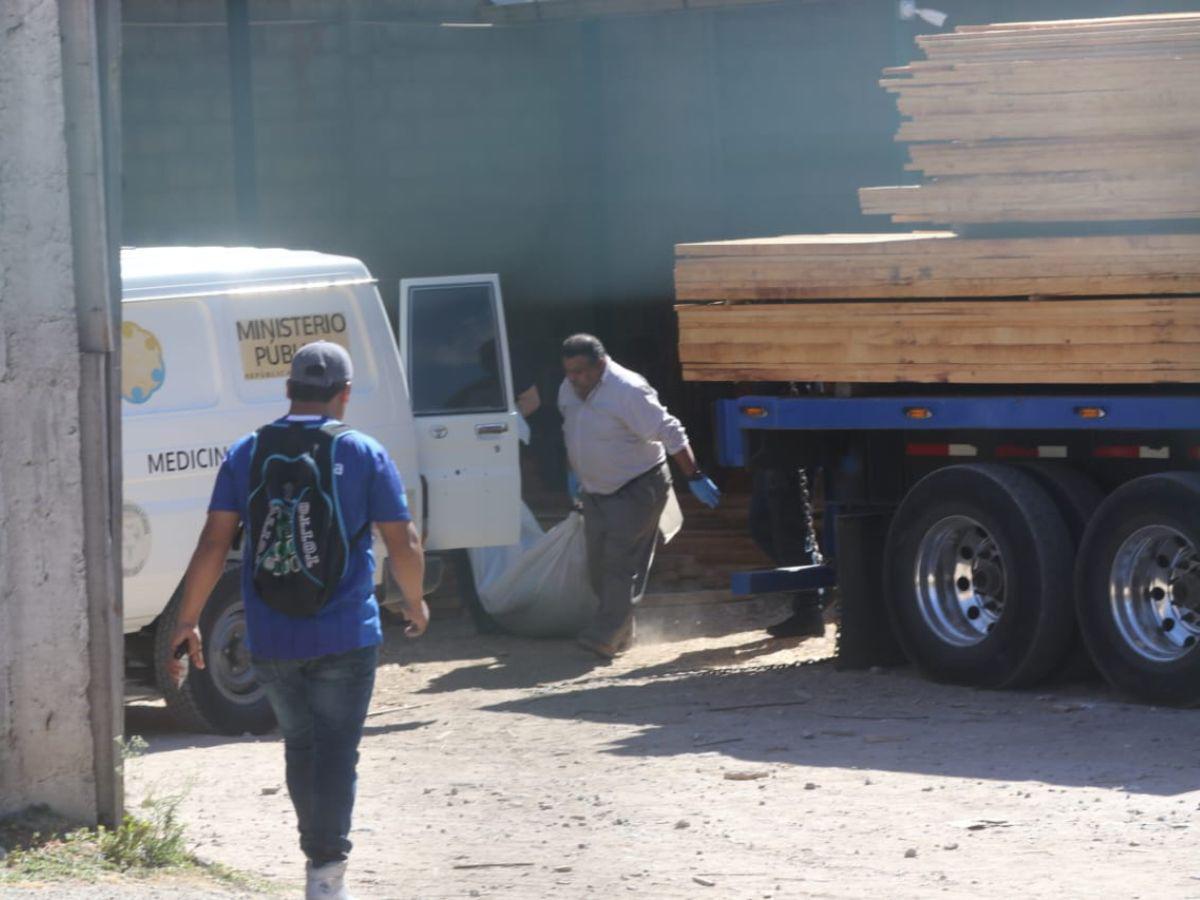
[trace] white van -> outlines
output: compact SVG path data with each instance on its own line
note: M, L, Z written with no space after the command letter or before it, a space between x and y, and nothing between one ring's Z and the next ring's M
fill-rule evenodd
M122 339L124 624L130 658L151 664L171 708L186 725L233 733L269 730L274 720L251 670L235 558L201 617L208 669L192 672L182 689L175 689L160 672L177 608L182 576L204 519L216 472L230 443L286 412L285 381L291 356L299 346L319 338L343 344L354 358L355 376L347 423L379 439L397 463L408 491L409 502L430 551L515 543L519 534L520 510L516 412L498 277L491 275L405 280L401 286L399 342L393 333L372 276L358 259L274 248L130 248L122 251L123 303Z

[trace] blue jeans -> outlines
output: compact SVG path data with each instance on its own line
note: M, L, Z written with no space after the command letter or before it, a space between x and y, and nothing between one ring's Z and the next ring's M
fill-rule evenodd
M277 718L285 743L286 781L298 821L301 849L315 867L346 859L352 845L348 838L355 795L358 749L374 683L379 647L371 646L343 653L305 659L254 659L254 667Z

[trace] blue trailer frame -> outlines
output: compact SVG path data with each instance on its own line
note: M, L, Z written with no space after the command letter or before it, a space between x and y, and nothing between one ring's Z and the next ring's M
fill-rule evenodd
M717 459L722 466L743 467L747 464L748 431L896 432L977 431L1016 432L1200 432L1200 396L1067 395L1053 396L916 396L844 398L759 396L753 395L716 402ZM765 592L821 589L836 586L836 574L830 565L811 565L734 573L730 584L733 595L742 597ZM833 530L826 521L825 544L832 550Z
M1161 397L1074 395L1064 396L928 397L873 397L851 398L751 396L717 402L718 461L724 466L741 467L746 464L745 430L863 431L941 431L948 430L1047 431L1179 431L1200 430L1200 396Z

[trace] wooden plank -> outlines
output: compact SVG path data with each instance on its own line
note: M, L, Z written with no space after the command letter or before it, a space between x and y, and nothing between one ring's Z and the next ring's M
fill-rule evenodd
M1182 371L1170 366L1111 367L1098 370L1090 367L1060 368L1051 373L1039 367L1027 369L1009 366L994 367L952 364L941 366L931 365L853 366L824 366L807 370L791 365L759 365L739 367L719 367L688 364L680 367L685 381L734 382L758 381L765 382L820 381L828 383L990 384L1001 385L1051 384L1062 385L1196 384L1200 379L1200 371Z
M1200 44L1200 28L1194 28L1185 33L1166 35L1120 35L1083 39L1073 35L1053 36L1045 38L1008 40L983 38L955 44L937 41L937 36L918 37L917 41L931 62L949 62L964 59L1019 59L1026 60L1101 55L1169 55L1177 50L1193 53Z
M1134 134L1192 141L1200 137L1200 109L1184 108L1176 110L1147 110L1124 116L1111 116L1101 112L1044 112L1005 116L978 114L925 116L918 120L902 122L896 134L896 141L984 140L1024 138L1070 138L1127 137Z
M1200 234L988 239L955 237L953 232L915 232L910 234L798 235L762 239L678 245L676 249L676 300L799 300L1050 295L1055 296L1104 296L1155 293L1200 293Z
M999 142L947 142L914 144L909 147L910 163L905 166L910 171L922 171L928 176L1027 174L1074 171L1092 172L1095 179L1107 175L1131 175L1143 172L1200 172L1200 142L1182 141L1156 141L1144 138L1127 139L1033 139Z
M796 274L755 271L722 271L719 278L707 280L681 266L677 266L675 296L679 302L720 300L737 301L782 300L794 301L869 298L937 298L1042 296L1046 297L1107 296L1150 290L1160 293L1194 294L1200 281L1197 276L1129 277L1090 277L1083 276L998 278L994 277L937 279L917 276L900 276L889 283L883 274L875 281L863 280L858 291L855 284L816 280L803 282Z
M1194 122L1200 122L1200 81L1190 86L1154 87L1143 89L1091 90L1073 97L1067 113L1062 93L1031 94L1022 92L952 91L904 93L897 96L897 108L902 115L917 118L969 115L1006 115L1051 114L1062 117L1065 113L1072 117L1095 114L1136 119L1147 113L1164 116L1188 117Z
M1007 30L1067 30L1079 27L1115 27L1138 26L1150 24L1173 24L1200 21L1200 12L1184 12L1180 13L1161 13L1111 17L1010 22L975 25L958 25L954 33L964 34L983 33Z
M770 380L975 383L1194 383L1200 380L1200 298L1132 297L1106 300L1042 301L971 301L890 303L760 304L745 306L677 306L684 378L695 380Z
M924 50L931 48L954 48L970 51L980 48L1009 47L1037 47L1049 45L1092 46L1107 46L1114 43L1160 40L1166 41L1191 39L1200 29L1200 18L1195 17L1168 23L1147 23L1135 26L1120 27L1089 25L1063 29L998 29L986 32L954 32L918 35L915 42Z
M760 238L677 244L675 250L678 257L800 255L822 258L830 255L852 260L881 255L937 259L953 256L958 259L1045 255L1053 258L1095 256L1118 256L1163 254L1186 257L1200 252L1200 235L1190 233L1168 234L1103 235L1047 238L959 238L954 231L915 231L902 233L814 234L786 235Z
M1193 177L1104 179L1065 173L1045 176L1028 175L1023 178L980 176L941 180L921 185L862 188L858 193L863 214L888 214L907 217L902 221L963 223L1001 221L1073 221L1093 219L1137 219L1200 218L1200 179Z
M890 92L973 87L977 88L1019 90L1029 92L1074 92L1092 90L1119 89L1133 84L1164 87L1191 84L1200 65L1200 53L1156 58L1150 66L1145 59L1083 58L1060 61L974 61L951 64L915 63L905 69L903 76L881 78L878 83Z

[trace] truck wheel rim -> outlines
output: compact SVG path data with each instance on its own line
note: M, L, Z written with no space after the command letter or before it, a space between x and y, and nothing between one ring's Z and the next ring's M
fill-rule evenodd
M971 647L985 640L1003 614L1008 576L1004 561L995 540L979 522L967 516L955 515L941 520L928 529L919 544L915 569L915 594L920 612L927 626L939 640L956 647Z
M1143 659L1158 663L1173 662L1192 652L1200 638L1200 561L1194 544L1179 531L1164 525L1150 525L1137 530L1122 543L1114 558L1109 578L1109 595L1113 618L1126 645Z
M243 706L256 702L264 693L255 676L246 639L245 613L241 603L234 603L224 610L214 624L208 644L210 649L206 653L206 660L211 671L212 681L221 695L232 702Z

